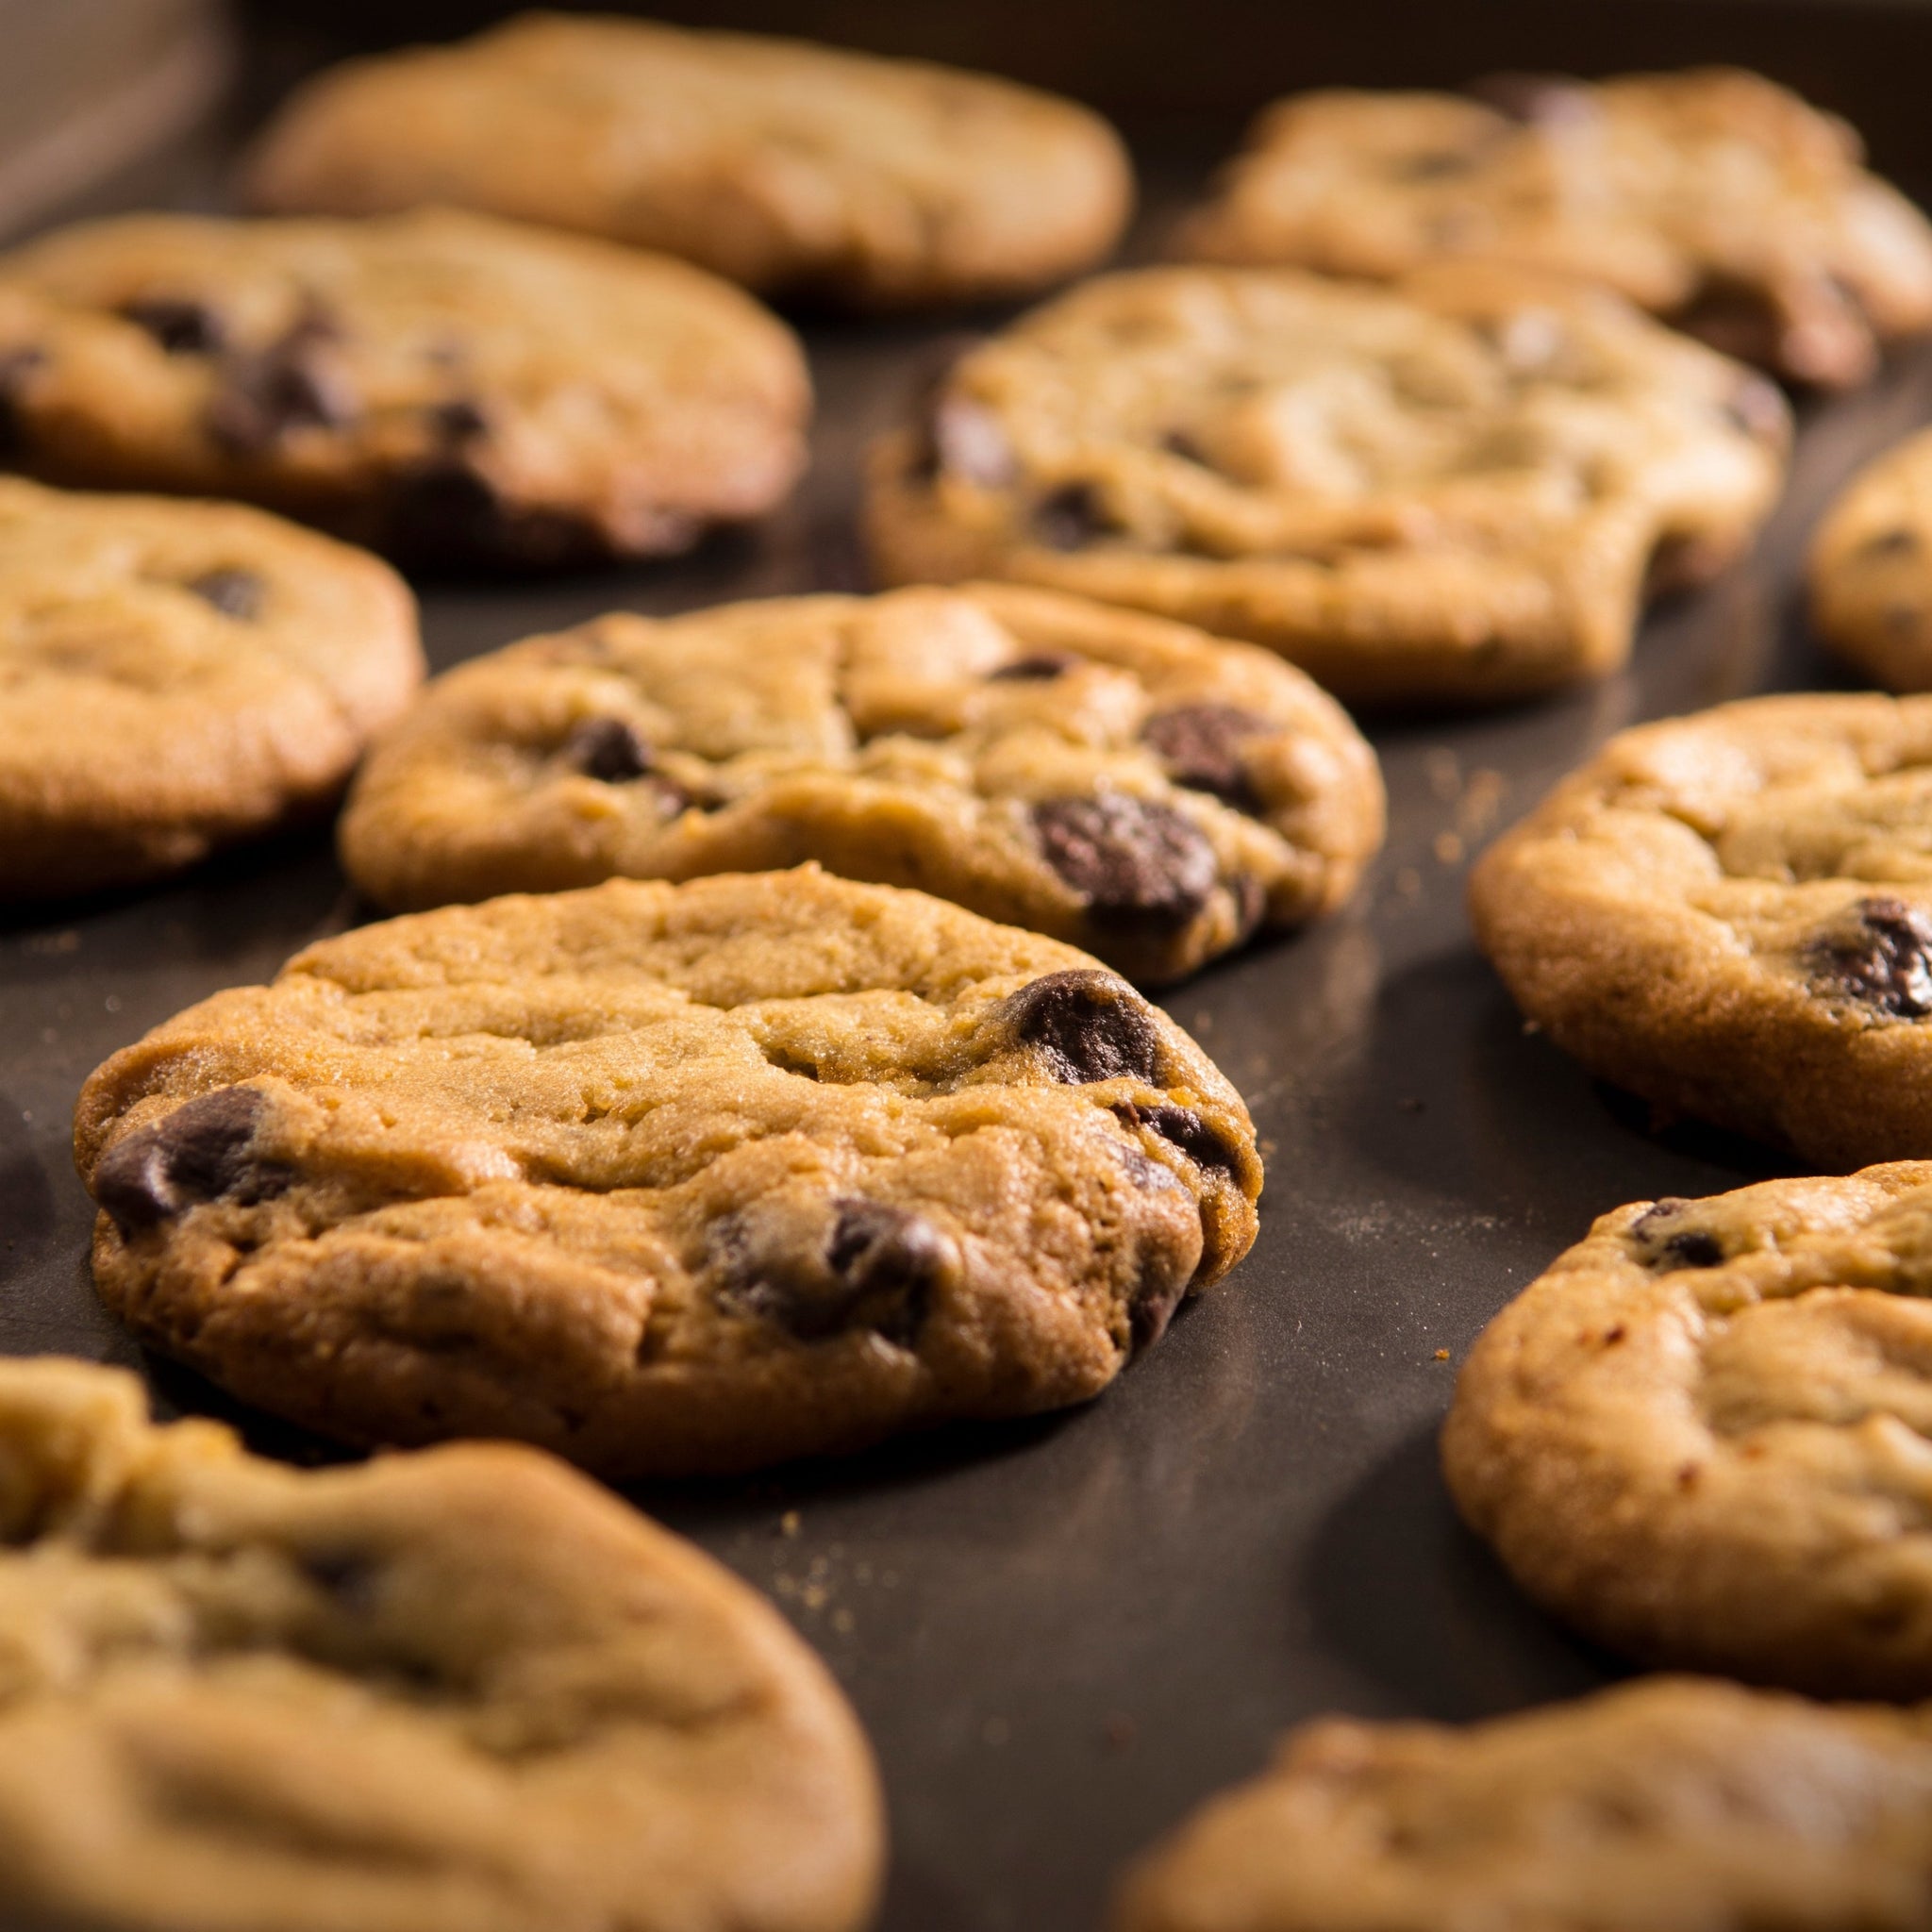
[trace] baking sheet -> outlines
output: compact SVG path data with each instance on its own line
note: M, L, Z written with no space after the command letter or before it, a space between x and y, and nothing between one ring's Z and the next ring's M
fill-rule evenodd
M1707 591L1656 608L1626 674L1556 701L1486 716L1372 721L1392 800L1391 844L1351 909L1320 928L1223 963L1165 1000L1248 1096L1269 1162L1259 1240L1251 1257L1095 1405L1031 1424L950 1430L864 1456L729 1483L639 1487L635 1499L775 1597L849 1690L882 1760L894 1841L884 1932L979 1932L1093 1926L1118 1867L1212 1790L1254 1771L1283 1726L1322 1710L1465 1720L1585 1690L1618 1669L1531 1612L1453 1518L1435 1469L1433 1440L1460 1357L1485 1320L1606 1208L1634 1197L1710 1192L1782 1170L1775 1156L1691 1127L1653 1134L1641 1107L1599 1088L1522 1024L1471 944L1461 905L1468 857L1616 728L1756 691L1841 684L1807 637L1795 590L1804 537L1829 493L1861 459L1932 415L1932 352L1914 352L1857 396L1806 409L1790 491L1751 559ZM257 1447L308 1460L333 1453L297 1432L237 1410L192 1375L143 1357L95 1305L85 1262L92 1208L71 1168L68 1124L78 1084L108 1053L219 987L264 978L295 948L367 916L335 868L325 834L307 834L235 854L167 890L0 918L0 1351L68 1351L144 1369L165 1411L206 1410L242 1422ZM862 586L853 526L860 450L914 385L957 319L928 325L805 323L822 401L810 480L780 516L667 565L538 582L425 586L426 643L437 667L610 608L668 614L727 597ZM203 200L211 178L206 146L145 175L145 199ZM1151 232L1199 175L1162 159Z

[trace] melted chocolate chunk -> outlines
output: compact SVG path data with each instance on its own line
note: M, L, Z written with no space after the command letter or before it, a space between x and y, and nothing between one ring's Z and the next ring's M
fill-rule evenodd
M573 727L562 747L562 755L580 774L608 784L627 783L651 774L656 761L650 746L632 726L621 720L608 717L584 719Z
M144 297L129 301L119 311L123 318L146 331L169 355L206 355L219 352L225 346L225 331L218 314L204 304L188 298Z
M1824 996L1849 998L1897 1018L1918 1019L1932 1013L1932 913L1895 897L1874 897L1859 902L1853 910L1856 923L1850 929L1824 936L1814 946L1815 987Z
M901 1346L912 1346L928 1312L932 1295L957 1263L957 1249L949 1237L922 1216L896 1207L858 1197L845 1197L833 1204L833 1217L821 1252L789 1252L772 1241L761 1242L745 1217L733 1217L713 1239L723 1262L724 1298L737 1307L778 1326L801 1341L815 1341L864 1327Z
M25 455L28 439L20 405L32 375L48 361L46 351L34 346L25 346L0 352L0 459L13 459Z
M1150 1085L1158 1085L1161 1037L1148 1005L1122 978L1098 969L1068 969L1030 982L995 1006L988 1018L1008 1030L1021 1044L1036 1049L1054 1077L1064 1084L1083 1084L1127 1076Z
M1170 1102L1148 1107L1126 1103L1113 1110L1129 1126L1146 1125L1185 1154L1200 1167L1232 1173L1239 1158L1218 1131L1192 1109Z
M250 1151L266 1101L258 1090L231 1086L193 1099L158 1121L118 1141L97 1164L92 1182L94 1197L126 1237L204 1204L223 1199L249 1206L282 1193L294 1178L291 1169L256 1158Z
M1724 1259L1724 1251L1718 1239L1706 1231L1693 1228L1674 1228L1674 1224L1694 1203L1680 1197L1664 1197L1654 1204L1633 1222L1630 1231L1633 1238L1656 1250L1651 1265L1665 1271L1681 1268L1706 1268L1717 1266Z
M281 339L258 353L231 356L223 366L222 382L208 408L207 425L212 439L233 455L259 455L294 429L307 426L334 427L347 424L356 414L356 404L340 372L330 362L330 345L336 331L323 317L311 314L295 324Z
M1569 76L1504 72L1473 82L1468 92L1486 105L1522 124L1545 127L1584 123L1595 117L1596 108L1588 87Z
M1042 856L1064 882L1086 900L1091 915L1104 920L1181 924L1195 916L1207 903L1219 876L1213 847L1196 825L1174 808L1118 792L1100 792L1090 796L1043 801L1032 807L1032 817Z
M1052 492L1034 506L1031 521L1033 534L1040 542L1051 549L1066 552L1081 549L1114 527L1100 494L1091 484L1071 483Z
M429 412L433 430L440 441L456 443L470 441L486 435L490 427L489 418L480 404L469 398L455 398L435 405Z
M1054 679L1078 667L1083 661L1079 657L1068 653L1052 652L1036 654L1013 660L989 674L990 681L1044 681Z
M1150 1270L1137 1285L1129 1301L1128 1313L1132 1353L1138 1355L1158 1341L1167 1329L1175 1309L1185 1295L1188 1284L1186 1276Z
M300 1552L295 1558L301 1570L319 1591L335 1600L343 1609L362 1614L374 1608L382 1568L371 1554L335 1549L319 1549Z
M239 621L253 621L259 617L263 606L265 587L258 574L244 569L230 568L212 571L188 581L185 587L224 615Z
M1244 767L1240 749L1244 741L1272 728L1266 720L1244 709L1223 704L1206 703L1174 708L1151 716L1142 727L1141 738L1160 756L1176 784L1213 794L1240 809L1254 813L1260 804Z

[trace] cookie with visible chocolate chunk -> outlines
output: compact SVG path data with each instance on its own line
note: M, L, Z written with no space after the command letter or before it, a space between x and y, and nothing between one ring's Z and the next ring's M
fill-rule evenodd
M1889 691L1909 692L1932 689L1932 432L1918 434L1883 455L1857 475L1826 513L1812 541L1807 564L1811 617L1815 629L1834 651Z
M480 216L431 210L377 222L242 222L154 214L79 225L0 256L0 461L57 483L218 495L255 501L423 564L541 566L682 550L710 523L758 516L785 495L802 466L810 386L791 333L742 292L678 261Z
M1877 1160L1932 1156L1932 698L1805 694L1751 700L1619 734L1482 858L1470 881L1476 937L1525 1014L1597 1074L1677 1112L1779 1144L1837 1172Z
M1475 1925L1516 1932L1727 1932L1773 1924L1789 1932L1919 1932L1932 1878L1932 1708L1832 1707L1705 1679L1665 1678L1628 1684L1576 1702L1464 1726L1325 1719L1297 1728L1261 1776L1211 1801L1133 1870L1109 1922L1114 1932L1431 1932Z
M821 1664L772 1607L723 1568L551 1458L514 1444L469 1444L307 1473L245 1454L227 1429L201 1420L154 1426L135 1376L75 1361L0 1358L0 1637L8 1661L0 1735L0 1915L8 1926L109 1927L125 1932L674 1932L726 1924L744 1932L858 1932L872 1920L884 1840L876 1777L856 1719Z
M1490 1324L1463 1367L1442 1440L1444 1472L1462 1514L1538 1603L1602 1642L1646 1662L1711 1670L1826 1695L1932 1696L1932 1579L1924 1532L1932 1499L1924 1441L1932 1412L1932 1161L1873 1166L1849 1177L1774 1180L1708 1199L1640 1202L1608 1213Z
M245 189L255 205L276 211L368 216L430 202L474 208L675 254L753 288L802 291L872 307L1024 296L1089 267L1110 249L1130 212L1132 177L1121 142L1098 116L1068 101L987 75L780 39L689 30L640 20L532 12L454 46L409 48L332 68L300 89L268 130L249 165Z
M414 605L405 585L379 559L258 511L232 505L59 492L14 477L0 481L0 898L51 897L141 882L188 867L215 848L329 807L374 733L400 712L423 675Z
M356 1443L417 1442L467 1434L532 1440L610 1477L738 1468L858 1447L916 1424L1040 1411L1091 1397L1161 1333L1179 1300L1221 1277L1253 1242L1261 1171L1248 1112L1225 1079L1174 1024L1085 953L913 893L802 870L498 899L372 924L306 950L271 985L219 993L115 1056L87 1082L76 1114L76 1160L96 1201L95 1283L140 1338L259 1406Z
M1557 76L1500 75L1462 95L1325 90L1290 97L1266 110L1213 200L1183 227L1180 250L1199 259L1387 278L1444 258L1487 258L1570 274L1602 284L1716 347L1806 383L1842 388L1871 375L1882 342L1932 330L1932 225L1901 192L1863 169L1859 139L1845 124L1759 75L1735 69L1707 68L1589 83Z
M1380 842L1384 803L1375 758L1336 703L1271 654L1083 600L998 585L745 603L660 621L617 614L465 664L436 682L364 768L341 827L345 867L375 900L395 909L584 885L614 875L681 878L817 860L843 876L917 888L1086 947L1141 982L1174 980L1262 927L1295 924L1340 904Z
M1779 491L1789 439L1789 410L1770 381L1653 323L1609 293L1513 269L1461 265L1381 290L1295 272L1167 267L1091 281L963 356L909 425L874 451L867 516L875 566L889 582L1007 578L1137 608L1276 649L1346 701L1491 703L1606 674L1624 662L1648 586L1698 581L1742 550Z

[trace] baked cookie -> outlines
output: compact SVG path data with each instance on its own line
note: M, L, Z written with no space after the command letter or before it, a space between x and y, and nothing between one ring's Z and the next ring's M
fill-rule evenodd
M882 1857L881 1808L863 1736L828 1674L768 1604L707 1557L544 1457L515 1445L468 1445L306 1474L244 1454L227 1429L201 1421L154 1427L134 1376L74 1361L0 1359L0 1641L8 1674L0 1723L0 1910L7 1922L172 1932L678 1932L703 1924L764 1932L855 1932L869 1921Z
M1751 700L1619 734L1483 858L1471 877L1471 902L1477 938L1525 1014L1596 1074L1658 1105L1786 1147L1832 1171L1932 1153L1932 698L1807 694Z
M112 1058L85 1086L76 1119L76 1159L100 1208L93 1263L100 1292L137 1332L247 1400L352 1442L505 1435L538 1441L609 1476L748 1467L800 1454L850 1449L925 1422L1034 1412L1091 1397L1161 1332L1179 1299L1219 1278L1252 1244L1261 1169L1241 1099L1182 1030L1085 954L915 893L850 883L810 869L673 884L629 882L417 915L351 932L298 954L273 985L218 993Z
M1474 99L1443 93L1320 91L1288 98L1264 113L1214 199L1182 228L1180 251L1199 258L1247 265L1301 265L1339 275L1391 278L1442 258L1482 258L1573 274L1605 285L1716 347L1803 382L1839 388L1873 373L1880 341L1932 329L1932 226L1905 196L1863 169L1860 142L1846 125L1756 74L1714 68L1588 83L1557 77L1502 75L1474 88Z
M1922 433L1884 454L1855 477L1825 515L1814 536L1807 562L1811 613L1814 628L1839 655L1890 691L1911 691L1932 689L1932 432Z
M1273 655L1085 601L998 585L958 591L908 590L873 599L825 596L741 604L661 622L617 614L465 664L438 681L365 768L341 828L344 866L372 897L396 909L585 885L614 875L680 878L819 861L841 875L928 890L981 913L1081 944L1143 983L1179 978L1260 926L1296 924L1342 901L1380 842L1384 802L1375 757L1334 701Z
M739 291L675 261L477 216L434 211L373 222L253 222L154 214L80 225L0 257L0 457L54 483L217 494L257 501L421 562L536 565L681 550L710 521L756 516L783 497L802 466L810 390L800 347L787 328Z
M786 41L676 28L635 20L530 13L458 45L408 49L333 68L300 90L268 131L248 168L244 192L258 208L363 216L437 201L558 225L678 255L756 289L807 290L870 306L1022 296L1089 267L1112 249L1130 211L1133 180L1122 143L1102 119L1073 103L987 76Z
M71 494L0 477L0 898L66 894L141 881L185 868L216 847L332 803L372 733L400 712L424 674L413 603L404 584L377 559L260 512L230 505Z
M1458 1728L1421 1723L1314 1722L1291 1735L1266 1774L1210 1803L1132 1873L1110 1921L1115 1932L1435 1932L1480 1925L1487 1932L1724 1932L1776 1925L1783 1932L1921 1932L1932 1886L1932 1710L1826 1707L1708 1681L1682 1678L1642 1681L1564 1706Z
M1789 413L1773 384L1640 316L1612 295L1530 274L1476 266L1438 270L1387 291L1291 272L1163 268L1099 278L1035 312L959 360L918 420L874 450L868 516L874 562L891 582L1008 577L1141 608L1279 650L1347 701L1500 700L1606 673L1625 660L1648 576L1691 582L1740 552L1778 492L1789 441Z
M1845 1177L1771 1181L1708 1199L1639 1203L1612 1211L1491 1323L1466 1361L1442 1439L1444 1470L1459 1508L1531 1596L1566 1621L1624 1654L1835 1695L1923 1696L1932 1691L1932 1488L1924 1437L1932 1417L1932 1162L1896 1162Z

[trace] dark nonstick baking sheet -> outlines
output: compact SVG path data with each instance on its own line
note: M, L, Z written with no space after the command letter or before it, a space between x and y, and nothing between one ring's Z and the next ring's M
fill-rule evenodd
M742 1482L639 1489L635 1499L774 1596L845 1684L878 1749L892 1818L888 1932L1074 1932L1096 1924L1113 1874L1209 1791L1255 1770L1282 1727L1322 1710L1465 1720L1585 1690L1617 1669L1530 1611L1452 1515L1435 1469L1433 1438L1458 1362L1482 1323L1602 1211L1630 1198L1715 1191L1780 1170L1775 1156L1691 1128L1654 1132L1642 1108L1599 1088L1522 1024L1471 943L1461 904L1468 857L1618 727L1754 692L1841 683L1807 636L1796 589L1804 539L1829 493L1860 460L1932 415L1932 351L1913 352L1857 396L1806 408L1791 490L1752 558L1710 590L1657 608L1626 674L1557 701L1484 716L1374 723L1392 803L1391 844L1353 908L1322 927L1220 965L1166 1000L1248 1096L1269 1161L1260 1238L1250 1258L1097 1404L1053 1419L946 1433ZM143 1368L163 1407L229 1415L260 1448L307 1459L331 1453L136 1351L93 1302L86 1261L92 1209L71 1169L68 1124L77 1086L100 1058L219 987L266 977L296 947L364 917L319 832L241 852L165 891L7 916L0 925L0 1351L69 1351ZM958 323L862 325L806 322L822 403L811 479L782 515L665 566L541 582L425 585L426 641L437 666L615 607L667 613L730 597L862 586L853 525L859 456ZM209 154L197 149L141 183L145 199L202 198ZM1895 68L1900 14L1870 8L1884 29L1874 84ZM1840 75L1864 9L1831 9ZM1736 58L1750 59L1751 8L1738 7ZM1199 178L1162 163L1170 203Z

